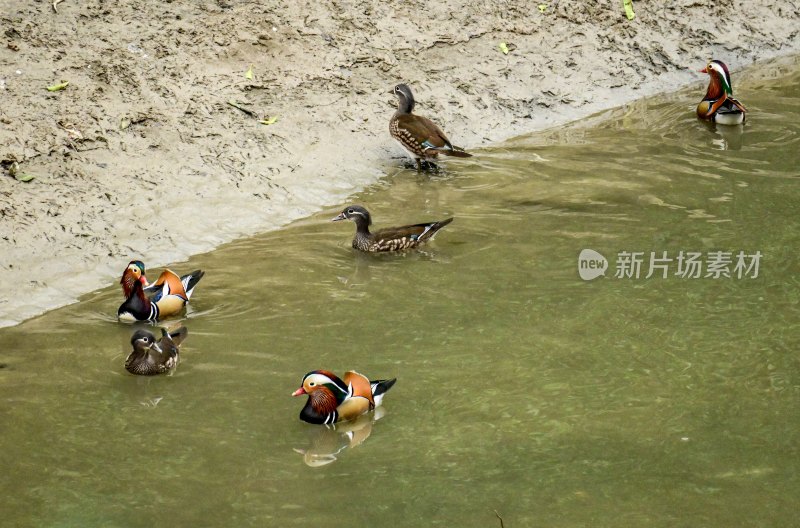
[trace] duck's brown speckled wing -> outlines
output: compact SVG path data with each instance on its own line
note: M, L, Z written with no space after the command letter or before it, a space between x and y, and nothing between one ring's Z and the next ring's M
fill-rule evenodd
M377 231L371 235L373 251L391 251L415 247L431 238L437 231L451 222L454 218L450 218L442 221L409 225L399 227L387 228Z
M428 118L414 114L404 114L397 116L396 120L398 133L413 141L422 150L426 149L453 148L445 134L437 125Z

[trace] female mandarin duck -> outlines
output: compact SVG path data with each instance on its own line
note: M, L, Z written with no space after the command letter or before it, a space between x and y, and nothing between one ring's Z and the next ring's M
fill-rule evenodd
M353 205L346 208L331 221L352 220L356 225L356 233L352 243L352 247L361 251L372 252L397 251L416 247L428 241L442 228L454 220L450 218L440 221L403 226L401 227L385 228L372 233L368 230L372 220L370 214L364 207Z
M398 97L398 109L390 120L390 134L404 149L416 164L418 170L422 170L422 162L428 162L436 159L439 154L458 157L472 157L463 149L453 145L439 127L429 119L412 113L415 103L411 90L406 84L399 84L391 91Z
M172 370L179 364L179 347L188 334L187 328L182 326L175 331L170 332L162 328L162 337L157 343L153 334L146 330L136 330L131 339L133 350L126 359L125 364L126 370L133 374L140 375L158 375Z
M706 94L697 107L697 114L701 119L710 120L718 124L731 125L742 124L745 120L746 108L737 100L733 96L730 75L727 66L719 60L712 60L699 72L706 73L710 76L710 82Z
M131 261L124 272L120 280L126 300L118 309L118 319L125 322L144 321L154 322L166 317L174 316L180 312L189 300L195 287L204 274L202 270L196 270L186 275L180 277L169 269L163 271L156 282L148 285L145 273L145 265L140 261Z
M327 370L316 370L305 375L299 388L291 396L309 395L307 401L300 414L300 419L306 422L314 424L332 424L353 419L372 410L381 404L384 395L395 383L397 379L371 381L364 376L353 371L346 372L343 380Z

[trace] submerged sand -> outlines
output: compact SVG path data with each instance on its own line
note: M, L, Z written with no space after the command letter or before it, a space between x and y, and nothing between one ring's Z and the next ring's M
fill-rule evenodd
M439 122L455 143L470 149L571 120L645 96L705 81L697 71L713 56L737 70L757 60L799 51L800 5L782 0L755 2L692 0L665 2L633 1L636 17L628 21L621 2L542 2L543 10L529 2L440 0L426 5L402 1L197 1L63 0L54 11L51 1L0 0L0 164L0 327L77 300L81 294L114 283L130 258L141 258L153 267L181 260L236 238L275 228L327 206L334 205L401 164L401 150L387 134L394 101L388 90L399 81L411 84L419 101L417 111ZM25 184L7 173L15 162L18 173L36 176ZM66 90L50 92L45 88L69 80ZM229 105L230 100L251 111L253 116ZM503 41L510 50L506 55L497 47ZM277 116L273 125L258 121Z

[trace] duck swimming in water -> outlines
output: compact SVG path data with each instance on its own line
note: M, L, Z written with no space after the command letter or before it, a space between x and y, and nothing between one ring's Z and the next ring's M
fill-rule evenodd
M701 73L708 73L710 80L706 94L697 107L697 114L699 118L712 121L718 124L731 125L742 124L746 118L746 109L733 95L729 70L723 62L718 60L711 60L704 69L700 70Z
M433 222L380 229L374 232L370 232L369 227L372 223L370 213L363 207L356 205L347 207L331 221L352 220L356 225L356 233L352 243L352 248L367 252L377 252L396 251L414 248L428 241L442 228L452 222L453 218Z
M133 350L126 359L125 364L126 370L133 374L140 375L158 375L172 370L179 364L179 347L188 334L187 328L183 326L174 331L170 332L162 328L162 337L157 343L154 336L150 331L139 329L131 336L131 343Z
M327 370L316 370L304 375L301 385L291 396L309 395L307 401L300 414L300 419L313 424L332 424L342 421L352 420L374 409L382 403L383 396L395 384L396 379L370 381L367 377L353 371L345 372L344 380Z
M145 265L140 261L136 260L129 263L120 280L126 300L118 309L118 319L125 322L146 321L156 322L164 318L174 316L180 313L188 302L197 284L204 275L203 270L196 270L181 277L168 269L164 270L154 283L148 285L145 273Z

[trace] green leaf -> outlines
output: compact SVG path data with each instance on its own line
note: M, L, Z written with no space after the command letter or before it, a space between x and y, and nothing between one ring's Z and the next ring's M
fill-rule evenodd
M633 20L635 16L633 9L632 0L623 0L623 7L624 5L626 15L629 20Z
M35 176L30 174L24 173L18 173L15 175L15 179L19 181L24 183L29 182L34 179L35 179Z
M538 6L537 6L540 11L540 12L544 13L548 7L548 4L547 4L541 3L543 4L538 4Z
M506 43L504 42L502 42L499 44L499 48L502 53L506 55L509 53L509 49Z
M253 67L251 64L249 68L246 72L245 75L246 79L251 80L253 79Z
M64 89L69 85L69 81L63 81L63 79L61 83L49 86L46 89L51 92L59 91Z
M278 119L278 117L274 116L263 120L260 120L259 123L265 125L270 125L275 123Z

